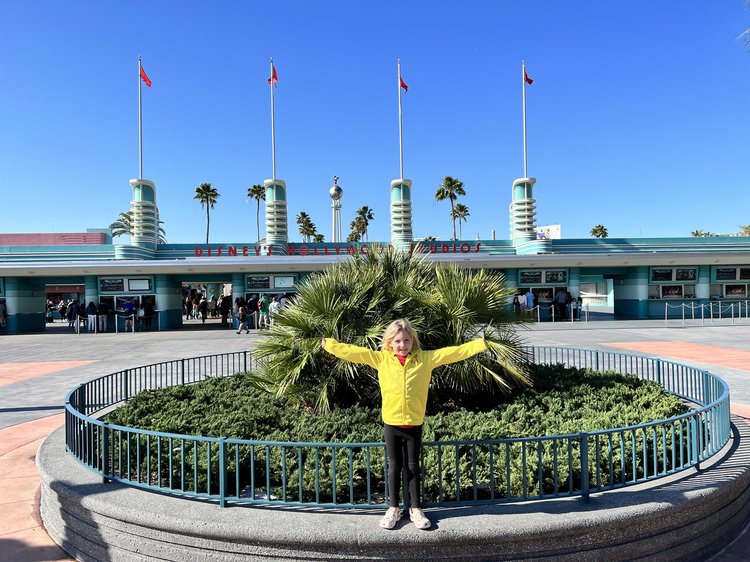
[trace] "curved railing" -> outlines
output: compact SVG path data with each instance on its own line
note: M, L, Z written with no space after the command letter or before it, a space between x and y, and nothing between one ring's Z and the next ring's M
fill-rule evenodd
M157 491L211 499L224 506L227 501L238 503L335 507L381 507L387 496L387 463L383 443L306 443L233 439L163 433L114 425L92 417L142 391L194 383L209 377L226 376L252 369L252 357L248 351L165 362L121 371L79 385L66 396L66 445L71 454L89 469L110 480ZM528 351L536 364L555 364L632 374L655 383L694 406L690 412L664 420L650 421L634 426L564 435L490 440L423 442L423 502L426 506L476 504L570 496L588 498L589 494L652 480L694 467L720 450L730 438L729 388L721 378L702 370L656 358L592 350L534 346Z

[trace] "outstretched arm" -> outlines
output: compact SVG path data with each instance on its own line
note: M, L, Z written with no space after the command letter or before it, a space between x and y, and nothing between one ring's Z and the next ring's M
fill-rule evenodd
M348 344L338 342L332 338L322 338L322 345L324 350L341 359L360 364L365 364L377 369L381 361L381 353L370 349Z
M453 363L467 359L477 354L487 350L486 342L483 338L479 338L457 346L449 346L428 352L433 367L437 367L443 365Z

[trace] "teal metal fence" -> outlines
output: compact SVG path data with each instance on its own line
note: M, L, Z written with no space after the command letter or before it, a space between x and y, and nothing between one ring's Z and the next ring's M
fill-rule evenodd
M163 433L110 424L95 417L142 391L195 383L208 377L227 376L252 369L252 356L247 351L177 360L119 371L77 386L66 397L66 447L77 460L106 480L158 491L211 499L224 506L226 502L260 504L359 508L380 507L387 499L387 461L383 443L312 443L247 440ZM454 506L573 496L588 498L589 494L661 478L699 465L724 447L731 434L729 388L722 379L706 371L656 358L604 351L549 347L528 348L534 364L554 364L634 375L656 383L691 404L691 412L665 420L649 420L636 426L564 435L488 440L423 442L422 500L425 506Z

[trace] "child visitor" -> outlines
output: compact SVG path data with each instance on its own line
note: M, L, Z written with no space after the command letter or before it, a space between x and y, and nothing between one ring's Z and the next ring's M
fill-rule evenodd
M433 370L437 367L467 359L487 349L485 341L481 338L458 346L452 346L430 351L421 350L418 335L408 320L402 319L393 322L386 328L382 338L382 350L378 351L339 342L331 338L322 338L323 349L341 359L370 366L377 370L382 400L382 415L388 466L389 509L379 523L384 529L393 529L401 517L399 480L405 463L407 484L410 496L410 519L418 529L427 529L432 525L420 507L420 454L422 435L422 426L426 410L429 384Z

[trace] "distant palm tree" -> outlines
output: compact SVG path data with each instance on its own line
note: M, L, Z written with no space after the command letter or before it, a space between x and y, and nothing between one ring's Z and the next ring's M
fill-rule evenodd
M317 233L313 235L313 242L318 243L320 243L324 242L325 238L325 235L323 234Z
M261 200L265 201L266 196L265 193L265 189L262 185L256 184L247 189L247 197L250 198L255 199L257 203L256 221L257 225L257 240L260 241L260 233L259 220L260 204Z
M427 242L433 241L437 241L437 238L434 236L427 236L423 238L422 241Z
M215 188L212 187L210 183L203 183L196 187L194 199L199 200L202 208L206 208L207 221L206 238L206 245L209 241L210 217L209 210L214 207L220 195Z
M696 237L710 237L715 236L715 234L709 231L704 231L699 229L691 232L691 236Z
M302 237L303 242L310 242L313 236L316 234L317 230L309 215L303 211L297 215L296 222L299 227L299 231Z
M116 237L124 235L132 235L133 231L133 211L131 210L123 213L120 213L118 219L109 226L112 231L112 236ZM165 234L165 229L161 226L165 223L159 219L158 224L158 244L166 244L167 242Z
M451 205L451 214L453 230L453 235L452 239L456 240L456 227L454 213L454 203L458 196L462 196L466 194L463 188L463 183L457 179L447 176L446 176L441 184L436 191L435 196L435 200L439 202L448 199Z
M461 203L456 203L452 213L452 217L454 220L458 220L459 226L459 239L463 240L462 231L462 222L466 222L467 218L471 215L468 207Z
M740 225L739 227L740 229L739 236L741 236L745 237L750 236L750 225Z
M597 225L591 229L591 236L598 238L608 238L608 232L605 226L601 225Z
M363 229L363 235L365 240L369 242L368 230L369 222L374 219L373 212L368 206L364 206L356 211L356 216L362 219L361 225Z
M350 224L350 233L347 238L347 242L358 242L362 240L362 238L366 231L366 220L361 216L356 216L354 220Z

